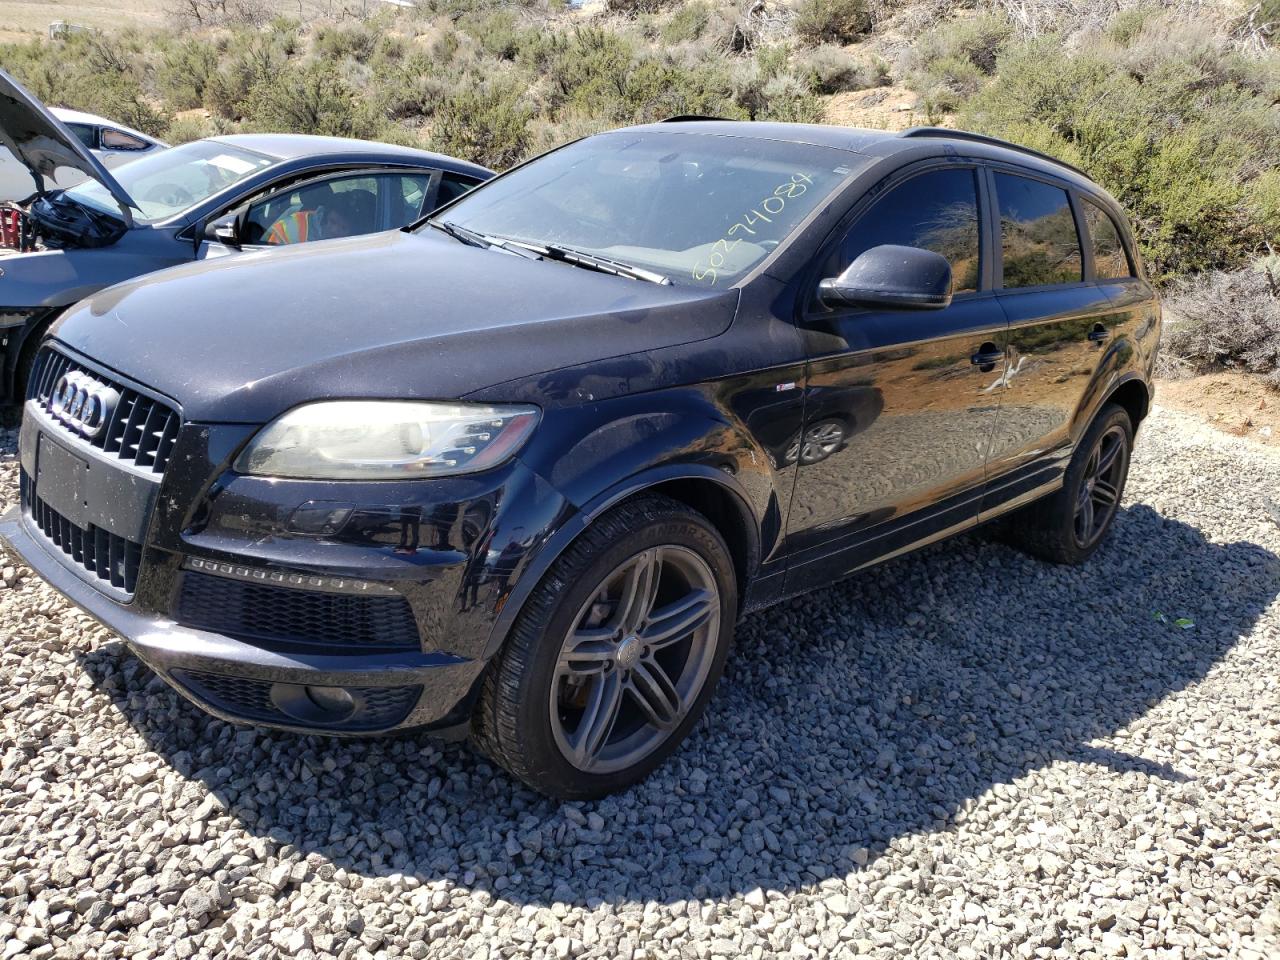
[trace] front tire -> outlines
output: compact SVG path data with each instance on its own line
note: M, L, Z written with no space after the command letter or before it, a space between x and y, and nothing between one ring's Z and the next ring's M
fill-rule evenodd
M1099 413L1079 443L1065 474L1063 486L1057 493L1031 505L1013 516L1002 527L1004 539L1020 549L1049 562L1068 565L1080 565L1096 551L1109 531L1124 492L1134 438L1133 425L1127 412L1117 404L1107 404Z
M647 495L622 504L592 524L553 565L525 604L500 655L488 670L473 719L473 739L481 749L519 779L540 792L562 799L593 799L620 790L644 779L677 748L704 711L727 658L737 613L737 585L732 559L722 537L703 515L664 496Z

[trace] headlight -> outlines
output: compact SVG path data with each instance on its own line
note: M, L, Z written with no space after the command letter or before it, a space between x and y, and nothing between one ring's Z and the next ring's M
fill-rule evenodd
M323 401L301 406L277 418L257 435L236 460L235 468L239 473L287 478L377 480L450 476L487 470L508 460L526 440L539 420L539 408L527 405L492 406L428 402L361 401Z

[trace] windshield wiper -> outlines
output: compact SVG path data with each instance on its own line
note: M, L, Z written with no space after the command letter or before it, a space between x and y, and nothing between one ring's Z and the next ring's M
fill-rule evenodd
M432 219L427 221L428 225L436 228L465 244L487 249L496 248L527 259L540 259L541 254L530 250L526 245L519 244L504 237L487 235L469 229L449 221Z
M604 273L664 285L672 285L672 280L665 275L596 254L592 254L570 247L554 244L540 244L511 240L509 244L520 246L548 258Z
M429 219L426 224L444 232L451 237L465 244L482 248L487 248L493 244L483 235L462 227L452 222L435 219Z
M542 244L474 231L449 221L430 219L426 223L463 243L483 248L496 248L522 257L535 259L544 258L567 263L600 272L663 285L672 285L671 279L664 275L596 254L592 254L570 247L553 244Z

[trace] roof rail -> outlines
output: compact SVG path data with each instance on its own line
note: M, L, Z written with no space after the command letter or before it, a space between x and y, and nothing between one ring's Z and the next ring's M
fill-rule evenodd
M700 121L714 121L733 122L728 118L705 115L677 115L663 119L658 122L665 123L689 122Z
M932 126L919 126L902 131L898 136L904 138L948 138L986 144L1008 149L1036 157L1069 169L1087 178L1089 174L1072 164L1038 150L998 138L972 132Z

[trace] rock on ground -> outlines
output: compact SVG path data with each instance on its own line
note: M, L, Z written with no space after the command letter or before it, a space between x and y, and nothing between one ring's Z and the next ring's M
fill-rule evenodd
M1264 958L1280 956L1280 531L1265 502L1280 499L1280 456L1168 411L1158 411L1143 429L1122 514L1110 542L1082 569L1051 568L977 535L941 545L745 620L722 689L690 742L647 784L599 803L557 805L522 788L467 749L419 738L338 742L240 729L203 715L156 679L118 641L18 565L0 571L0 941L3 957L626 958L823 956ZM15 432L0 435L0 504L16 500Z

